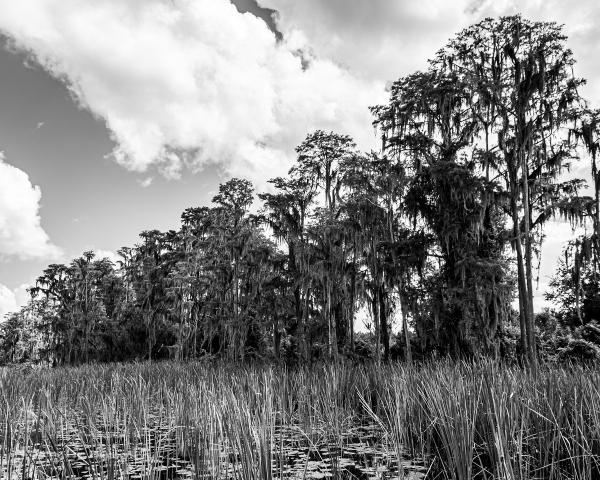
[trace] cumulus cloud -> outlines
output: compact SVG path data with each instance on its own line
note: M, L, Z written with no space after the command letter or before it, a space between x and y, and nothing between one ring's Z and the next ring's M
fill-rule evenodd
M0 256L15 256L22 259L41 258L57 258L60 254L59 249L51 243L47 234L42 227L39 213L41 194L39 187L32 185L27 174L21 170L5 162L4 155L0 151Z
M391 81L420 69L426 68L426 61L454 35L463 28L484 18L522 13L523 17L535 21L555 21L563 24L568 37L567 46L572 49L577 63L575 73L589 81L582 89L582 93L596 108L600 107L600 64L596 60L600 53L600 3L593 0L583 0L577 3L577 8L561 0L459 0L452 2L444 0L424 0L417 2L406 2L383 0L301 0L259 0L261 6L278 10L277 28L287 38L299 37L321 55L341 65L353 75L359 78ZM544 295L562 249L573 234L567 222L549 222L546 229L547 237L543 250L539 272L539 288L535 291L534 302L536 310L550 306ZM575 163L571 176L589 178L589 162Z
M366 148L374 147L377 143L371 127L368 106L385 100L384 81L359 79L329 59L310 54L300 35L291 35L281 43L263 21L249 13L241 14L230 2L210 0L100 0L93 2L78 0L22 0L0 3L0 30L13 41L15 48L25 50L53 75L64 80L79 103L105 121L116 143L113 156L121 164L134 171L144 171L151 165L168 177L178 177L186 166L196 169L210 162L218 163L228 172L253 178L282 173L288 168L293 149L309 131L317 128L330 129L353 135L359 144Z
M22 307L26 305L30 298L28 290L31 285L27 284L23 284L13 290L2 284L0 284L0 324L4 319L6 314L18 311Z
M367 107L385 101L384 83L426 66L426 60L458 30L484 17L518 13L535 20L557 20L565 22L570 44L580 62L578 73L590 79L586 92L593 101L600 102L600 68L595 60L600 49L600 37L595 26L600 22L600 4L591 0L582 0L576 10L560 0L526 0L517 3L511 0L423 0L419 2L391 2L387 0L259 0L260 5L277 11L277 29L284 34L281 43L263 21L249 13L242 14L227 0L96 0L22 0L0 3L0 31L56 77L63 79L80 105L104 120L116 143L112 156L121 164L134 171L145 171L152 166L168 177L178 177L186 167L195 170L210 162L220 164L228 174L245 175L257 181L286 171L294 149L306 133L317 128L330 129L353 135L361 148L377 147Z
M314 50L346 67L356 75L372 78L391 80L426 66L426 62L447 40L449 35L466 23L465 1L451 2L440 0L425 0L417 2L403 2L384 0L371 0L367 2L360 0L259 0L260 5L278 10L277 27L285 36L303 35Z
M594 0L583 0L577 3L577 8L561 0L458 0L451 2L444 0L424 0L416 2L404 2L384 0L301 0L259 0L261 6L278 10L277 26L284 36L303 35L306 41L314 50L346 67L355 75L368 78L392 80L426 66L426 61L456 33L463 28L484 18L521 13L526 18L536 21L554 21L565 24L565 31L569 37L568 43L578 61L577 74L590 80L584 93L600 107L600 65L596 60L600 51L600 36L597 28L600 23L600 4Z
M600 51L600 2L581 0L575 8L560 0L475 0L406 2L382 0L257 0L261 6L277 10L277 30L284 35L279 42L264 22L249 13L241 14L230 2L211 0L20 0L16 2L0 2L0 32L54 76L64 81L79 104L104 121L115 142L113 158L130 170L143 172L152 167L168 177L178 177L186 167L194 171L211 162L219 165L229 174L247 177L259 183L286 171L293 157L293 149L309 131L319 128L351 134L362 149L377 147L367 106L386 102L385 83L426 66L426 61L458 30L485 17L522 13L527 19L563 22L578 63L576 73L589 81L583 92L595 106L600 106L600 63L595 61ZM24 176L31 221L13 220L14 225L30 225L25 244L12 240L17 233L6 234L0 222L0 253L47 252L52 248L38 221L39 192ZM542 265L552 269L560 246L549 241ZM4 191L0 191L0 220L3 213ZM141 185L149 185L151 176L144 176Z
M153 167L168 177L178 177L185 168L196 170L209 163L217 163L229 174L245 176L262 183L265 178L285 172L293 156L293 149L306 133L317 128L330 129L352 135L363 149L377 147L367 106L386 101L385 83L425 66L426 60L458 30L484 17L520 12L535 20L556 20L565 21L570 44L580 62L578 73L591 79L586 91L593 101L600 100L600 69L594 60L600 49L600 38L594 26L600 21L600 3L584 0L574 9L557 0L541 1L479 0L401 2L350 0L259 0L261 6L277 10L277 29L284 34L281 43L263 21L249 13L242 14L228 1L200 0L96 0L23 0L0 4L0 31L55 76L65 81L77 102L105 122L116 144L111 156L127 168L141 172Z

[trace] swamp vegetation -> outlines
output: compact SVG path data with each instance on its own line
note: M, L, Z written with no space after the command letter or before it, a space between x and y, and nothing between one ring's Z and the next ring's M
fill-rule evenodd
M337 364L291 369L285 367L173 362L97 365L33 370L14 375L14 370L0 370L2 448L0 458L3 478L40 479L90 478L99 479L221 479L320 478L357 479L419 478L480 479L600 479L600 372L579 365L540 370L537 374L487 361L478 364L442 362L415 366L398 364L385 366Z
M372 107L374 126L382 141L381 152L359 152L350 136L318 130L309 134L296 150L297 157L287 176L272 179L268 190L256 196L250 181L234 178L221 185L210 206L185 209L177 230L143 232L137 245L120 249L115 261L86 252L68 264L49 264L30 291L30 302L0 324L0 395L0 477L10 479L224 479L317 478L356 479L600 479L600 176L596 161L600 140L600 115L578 93L584 80L574 76L574 59L559 25L513 17L485 20L460 32L429 61L427 69L401 78L391 85L389 104ZM552 219L566 220L582 231L566 247L548 296L556 308L534 315L535 263L542 251L545 224ZM565 176L574 162L587 162L592 184ZM370 334L356 332L360 314L369 322Z
M368 318L372 334L368 350L374 360L402 359L504 357L535 367L547 356L540 344L540 325L534 316L535 264L542 252L545 224L552 219L564 219L582 232L567 245L549 296L556 304L551 354L587 359L600 358L600 263L600 176L596 161L600 136L600 116L578 92L584 80L574 75L575 61L560 26L554 23L529 21L517 16L485 20L460 32L429 61L427 70L402 77L391 85L389 104L372 107L374 126L383 143L380 152L361 153L349 136L319 130L309 134L296 150L297 158L286 177L270 179L270 188L256 199L250 181L234 178L220 185L211 205L184 210L179 230L142 232L139 245L120 249L114 262L88 251L68 264L50 264L30 289L31 300L22 310L9 316L0 328L0 362L69 365L89 362L163 358L184 359L215 356L236 362L251 358L284 360L297 363L357 355L356 315ZM586 162L593 184L566 175L574 162ZM393 331L394 322L401 327L396 337Z

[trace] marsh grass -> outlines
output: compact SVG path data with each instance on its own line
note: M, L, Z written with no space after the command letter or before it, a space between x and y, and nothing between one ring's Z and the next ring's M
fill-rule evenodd
M293 369L278 367L194 363L174 363L93 365L55 370L0 368L0 477L42 479L65 478L165 480L178 478L251 479L292 478L382 478L515 479L600 479L600 372L596 368L576 366L543 369L535 375L521 369L488 362L478 364L443 362L420 365L359 366L335 364Z

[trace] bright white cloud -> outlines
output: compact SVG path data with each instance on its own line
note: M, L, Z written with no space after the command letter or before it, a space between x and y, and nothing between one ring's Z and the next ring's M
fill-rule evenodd
M229 174L246 176L262 184L266 178L286 172L295 147L308 132L319 127L353 135L363 149L377 147L367 106L387 101L384 83L425 66L427 61L456 31L484 17L520 12L535 20L561 20L571 38L569 42L580 62L578 72L591 80L586 93L600 103L600 68L595 60L600 50L600 38L596 27L600 22L600 3L584 0L575 9L558 0L541 1L481 0L394 2L386 0L259 0L259 4L279 11L278 27L284 34L284 41L278 44L264 22L248 13L241 15L233 5L223 0L96 0L22 0L0 3L0 31L13 40L16 47L30 52L52 75L64 79L78 102L105 121L117 145L112 153L118 162L130 169L143 172L152 165L168 177L177 177L186 166L196 170L207 163L218 163Z
M198 168L209 162L218 163L229 173L263 179L286 171L294 148L309 131L318 128L331 129L354 136L359 145L369 149L377 144L370 122L369 105L385 100L384 82L360 79L326 58L310 58L310 68L304 69L298 49L305 46L298 34L279 44L264 22L250 14L240 14L230 2L209 0L101 0L90 2L79 0L20 0L0 3L0 30L14 41L16 47L30 52L52 75L64 79L80 104L104 120L117 145L113 153L118 162L132 170L143 171L152 165L169 177L177 177L184 167Z
M32 285L27 284L23 284L13 290L2 284L0 284L0 323L3 321L6 314L18 311L22 307L26 305L30 298L29 293L27 289Z
M0 151L0 256L15 256L23 259L36 258L56 258L60 253L59 249L51 243L47 234L41 226L39 212L41 193L39 187L32 185L27 174L21 170L4 162L4 155Z
M4 320L5 315L18 309L16 298L14 292L4 285L0 284L0 323Z
M32 280L31 284L25 283L20 285L20 286L13 290L13 291L18 309L27 304L30 299L30 295L28 289L36 283Z
M117 262L122 259L117 253L111 250L96 249L94 252L97 260L98 259L102 259L106 258L112 262L113 264L117 265Z

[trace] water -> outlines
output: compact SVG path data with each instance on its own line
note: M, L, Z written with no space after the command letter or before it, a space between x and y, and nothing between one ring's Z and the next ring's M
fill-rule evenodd
M212 443L199 431L188 427L167 425L151 425L137 429L125 428L122 424L118 428L92 427L83 422L67 421L51 435L44 434L32 424L26 450L23 438L9 456L11 461L9 466L6 447L2 456L2 478L30 480L73 479L184 480L198 478L226 480L244 478L243 459L231 441L222 438L218 444ZM362 424L344 429L333 435L326 426L307 427L299 424L279 424L272 427L271 447L273 477L285 479L375 479L384 480L400 478L416 479L425 478L425 466L408 460L403 451L395 451L382 428L376 424Z

